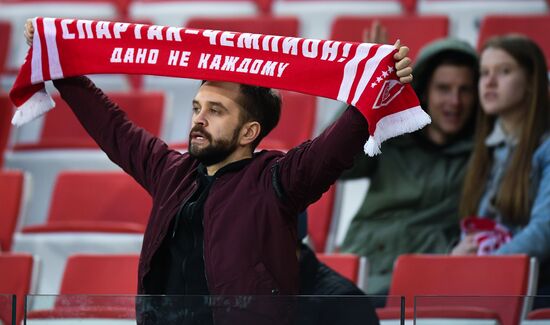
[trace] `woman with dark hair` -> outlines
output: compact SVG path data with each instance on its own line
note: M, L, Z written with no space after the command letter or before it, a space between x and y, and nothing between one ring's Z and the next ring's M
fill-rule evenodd
M461 217L477 216L491 219L507 228L512 237L490 253L495 254L527 254L538 259L541 264L539 289L550 288L550 273L543 270L548 269L550 253L550 111L547 66L541 49L529 38L518 35L506 35L490 39L483 47L480 58L479 96L482 109L478 111L474 149L466 175L460 207ZM475 254L478 250L480 241L474 232L463 237L462 241L452 250L454 255Z

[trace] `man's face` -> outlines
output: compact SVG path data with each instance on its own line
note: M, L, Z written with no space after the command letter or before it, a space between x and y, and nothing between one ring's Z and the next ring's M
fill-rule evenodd
M432 141L439 144L444 144L450 139L459 134L465 126L474 110L476 97L476 86L472 69L468 67L443 64L436 68L433 74L427 90L427 100L428 112L431 117L432 121L428 128L428 134Z
M200 88L193 101L193 108L192 127L189 136L189 153L207 166L213 165L224 160L236 150L239 145L240 135L242 124L239 118L242 110L243 109L237 100L240 95L240 84L224 82L206 82Z

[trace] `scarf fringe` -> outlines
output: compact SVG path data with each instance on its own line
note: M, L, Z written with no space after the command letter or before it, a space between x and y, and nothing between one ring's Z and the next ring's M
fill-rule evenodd
M378 121L374 135L371 135L364 146L364 150L367 155L371 157L381 153L380 146L383 141L405 133L410 133L418 130L431 123L431 119L427 113L419 106L417 106L383 117Z
M20 126L35 119L36 118L52 109L55 105L55 103L51 97L45 89L41 89L41 90L35 93L24 103L18 107L13 117L11 122L13 125Z

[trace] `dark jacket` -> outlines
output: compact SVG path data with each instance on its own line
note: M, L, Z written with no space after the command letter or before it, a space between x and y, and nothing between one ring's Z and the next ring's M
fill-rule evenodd
M378 325L379 321L374 308L371 303L370 298L365 295L355 284L327 266L319 261L312 250L304 244L300 244L300 295L305 295L311 297L299 297L300 302L296 319L295 324L306 325L341 324L354 325Z
M315 139L304 143L285 154L277 151L263 151L256 154L244 168L223 174L215 180L204 206L204 259L209 291L211 295L245 295L298 294L298 264L295 253L296 245L296 216L325 192L344 170L351 167L355 156L361 152L368 135L366 120L356 108L349 108L337 122ZM129 174L150 193L153 199L153 206L143 242L139 265L138 290L140 294L152 293L155 289L147 287L147 277L156 254L178 209L197 187L196 180L198 161L190 156L171 149L160 139L153 136L128 120L125 114L85 77L57 80L55 85L87 131L112 160ZM280 188L275 188L273 184L279 184Z
M343 173L342 178L349 179L368 177L370 181L369 189L359 209L352 220L340 251L368 257L369 262L369 276L367 294L387 294L393 272L393 264L399 255L407 253L446 253L458 239L460 234L458 211L458 204L462 182L472 147L471 137L465 137L443 147L434 145L420 131L383 142L381 150L384 154L374 157L360 157L353 168Z
M365 296L364 292L360 289L352 282L327 266L318 260L313 250L304 244L299 243L300 255L300 286L299 295L342 295Z

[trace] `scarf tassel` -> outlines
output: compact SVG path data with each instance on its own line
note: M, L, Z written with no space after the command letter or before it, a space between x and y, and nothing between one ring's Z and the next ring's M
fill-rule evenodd
M25 101L22 105L18 107L11 121L13 125L20 126L51 110L55 105L55 103L51 97L44 88L42 88L31 96L29 100Z
M388 115L382 118L377 122L374 134L369 137L364 147L364 150L366 154L372 157L381 153L380 147L382 142L388 139L407 133L413 132L420 129L431 122L430 116L419 106L414 107Z

